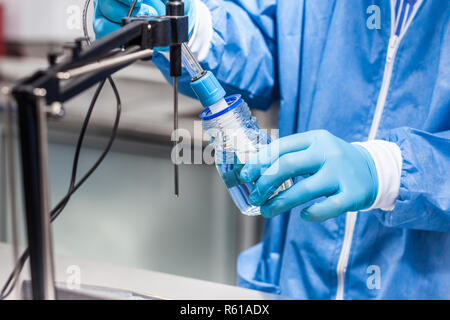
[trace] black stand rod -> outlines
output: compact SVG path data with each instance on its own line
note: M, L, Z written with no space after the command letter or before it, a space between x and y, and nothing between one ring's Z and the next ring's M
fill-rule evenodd
M46 118L43 102L45 90L41 89L35 89L31 93L24 87L13 92L18 106L18 122L20 137L23 182L28 241L30 253L30 263L33 298L38 300L55 298L53 275L53 268L48 198L47 173L47 151Z

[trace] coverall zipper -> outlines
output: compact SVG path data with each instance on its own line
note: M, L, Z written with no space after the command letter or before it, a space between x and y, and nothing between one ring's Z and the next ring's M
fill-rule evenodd
M375 139L383 112L390 85L395 59L400 43L423 0L418 0L411 15L411 17L406 24L406 25L399 35L396 34L396 20L395 4L393 0L391 0L391 34L387 51L382 83L372 123L369 134L368 141ZM337 266L337 287L336 300L340 300L344 299L344 286L345 278L352 242L353 235L357 217L357 212L348 212L346 214L344 238Z

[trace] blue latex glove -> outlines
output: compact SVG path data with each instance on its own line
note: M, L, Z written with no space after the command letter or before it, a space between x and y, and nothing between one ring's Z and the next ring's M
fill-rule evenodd
M133 0L94 0L94 17L93 26L96 37L98 39L120 28L122 19L127 16L130 7ZM151 15L155 15L160 16L165 15L165 4L168 0L137 0L132 16ZM191 34L195 21L195 2L192 0L184 0L185 15L189 16L189 35Z
M244 182L256 182L250 196L250 202L257 206L261 206L261 214L265 217L272 217L305 203L323 196L327 198L302 210L302 218L308 221L323 221L349 211L355 211L369 208L373 203L376 197L378 189L378 180L375 164L369 153L361 146L350 144L336 137L324 130L317 130L288 136L275 141L261 148L259 152L252 157L242 170L240 176ZM286 180L299 176L304 176L290 188L279 193L274 197L268 200L275 190Z

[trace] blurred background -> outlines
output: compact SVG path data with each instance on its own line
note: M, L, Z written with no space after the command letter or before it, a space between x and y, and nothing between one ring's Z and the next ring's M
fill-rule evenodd
M261 217L245 217L237 211L214 166L202 164L180 166L180 196L177 200L173 194L173 168L170 158L171 146L170 135L172 128L172 89L151 62L139 62L113 75L122 99L123 109L118 136L110 153L94 174L72 197L62 214L53 224L54 249L56 253L132 267L147 269L235 285L236 275L236 259L239 252L258 242L262 226ZM0 87L11 85L19 79L47 66L47 52L82 35L82 18L83 0L0 0ZM54 205L67 193L76 141L93 93L92 89L64 104L66 114L63 119L49 121L49 168L51 195L51 204ZM116 109L114 95L106 84L94 111L80 159L79 176L89 169L102 151L110 135ZM9 242L11 237L7 201L8 191L5 184L7 174L5 136L5 97L1 98L0 113L0 241ZM202 108L198 102L185 96L180 98L180 127L192 130ZM277 109L275 105L269 112L254 112L263 128L276 127ZM16 201L23 217L19 155L16 149L17 193ZM24 223L22 219L21 243L25 244ZM205 145L206 141L198 141L199 146Z

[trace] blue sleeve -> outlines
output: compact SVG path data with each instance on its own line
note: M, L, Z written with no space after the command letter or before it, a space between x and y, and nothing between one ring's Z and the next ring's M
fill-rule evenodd
M433 134L410 128L398 128L391 132L389 140L396 143L401 149L403 161L399 194L394 211L387 211L377 210L375 213L382 223L389 226L423 230L450 232L450 130Z
M275 49L275 24L276 0L235 0L231 1L219 0L202 0L211 12L213 28L213 34L209 54L201 63L202 67L213 72L228 94L240 93L251 107L261 109L267 109L276 98L274 53ZM170 82L168 60L159 53L155 53L153 60L155 64ZM179 80L180 92L189 96L194 96L189 84L190 80L187 72L183 70L183 75Z

